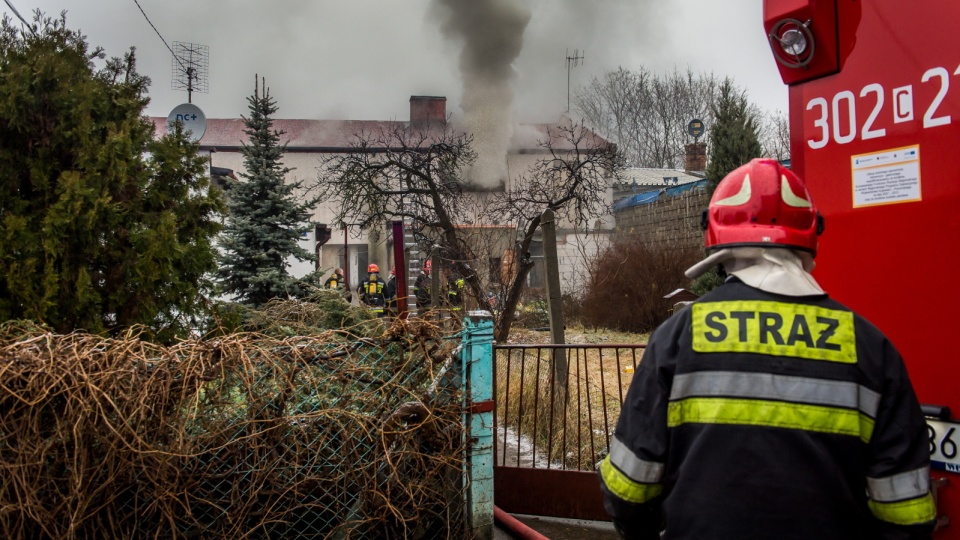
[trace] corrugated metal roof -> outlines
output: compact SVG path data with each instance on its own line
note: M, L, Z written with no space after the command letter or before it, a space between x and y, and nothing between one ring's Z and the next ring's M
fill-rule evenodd
M702 178L688 173L682 170L653 168L628 168L623 171L623 180L622 184L633 184L635 181L637 185L646 185L667 186L678 185L701 180Z

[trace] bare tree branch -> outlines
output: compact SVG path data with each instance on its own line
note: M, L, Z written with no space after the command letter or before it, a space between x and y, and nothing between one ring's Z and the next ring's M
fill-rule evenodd
M540 229L542 213L548 209L553 210L561 222L579 228L608 213L610 201L605 197L613 181L619 179L623 165L623 158L615 146L581 123L565 123L547 130L547 139L539 143L546 152L546 156L537 160L523 176L514 179L511 186L489 206L489 211L517 225L520 237L514 248L513 260L516 274L509 286L502 306L503 314L494 333L497 340L505 340L508 335L516 307L519 302L527 276L534 265L530 257L530 247Z
M387 220L403 218L428 249L439 249L446 267L465 280L468 296L476 305L487 306L485 291L498 284L503 289L494 338L505 341L532 266L530 247L540 229L540 215L549 208L570 227L584 227L610 210L608 194L612 181L618 177L623 161L615 146L584 125L568 123L552 127L539 145L542 157L500 192L465 192L462 180L476 158L471 136L454 132L448 125L424 131L398 123L374 133L358 133L349 151L326 159L317 187L321 197L334 207L334 222L358 223L367 228L382 226ZM494 229L510 236L505 248L502 239L472 232ZM503 261L503 248L512 252L501 268L490 268L491 261Z

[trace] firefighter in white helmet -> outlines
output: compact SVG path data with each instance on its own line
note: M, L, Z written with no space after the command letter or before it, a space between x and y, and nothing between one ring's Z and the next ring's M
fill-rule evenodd
M825 294L810 273L823 223L802 180L773 160L754 160L730 173L717 187L704 220L707 258L686 272L691 279L720 264L728 276L724 284L670 318L653 333L627 394L608 455L599 466L605 506L624 537L633 539L695 539L811 539L824 540L929 538L936 512L929 484L929 450L924 418L899 353L875 326Z

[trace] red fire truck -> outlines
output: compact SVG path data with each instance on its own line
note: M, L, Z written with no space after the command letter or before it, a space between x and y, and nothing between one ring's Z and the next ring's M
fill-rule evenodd
M863 314L889 336L905 358L911 378L928 417L932 470L940 522L935 539L960 539L960 331L960 36L960 1L949 0L764 0L764 26L784 83L788 84L792 168L806 181L825 219L826 232L818 252L816 278L832 296Z

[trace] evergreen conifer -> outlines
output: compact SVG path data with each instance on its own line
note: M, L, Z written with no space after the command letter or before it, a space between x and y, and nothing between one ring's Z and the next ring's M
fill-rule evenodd
M713 107L714 122L710 129L711 151L706 173L711 194L719 182L731 171L762 155L762 149L759 142L757 120L750 108L746 93L738 90L728 77L720 85L718 98Z
M307 293L307 281L292 278L287 269L289 257L306 262L313 256L297 243L305 229L313 201L300 200L301 182L285 183L285 176L292 170L283 165L282 160L286 145L279 142L284 132L274 130L272 115L279 109L262 80L262 89L255 84L255 95L248 97L250 116L244 118L249 142L241 148L246 172L240 175L246 180L235 183L228 189L229 215L221 243L219 279L223 292L232 296L242 304L261 306L273 298L302 297Z
M0 320L29 319L46 324L58 331L117 332L132 325L145 325L157 339L169 339L193 329L205 310L202 294L210 283L205 277L215 269L215 252L211 242L218 231L222 201L209 187L205 160L179 128L161 138L154 138L154 125L144 114L149 79L137 74L134 51L96 66L105 57L101 49L90 50L81 33L67 29L65 15L53 20L38 13L29 28L18 29L5 17L0 28Z

